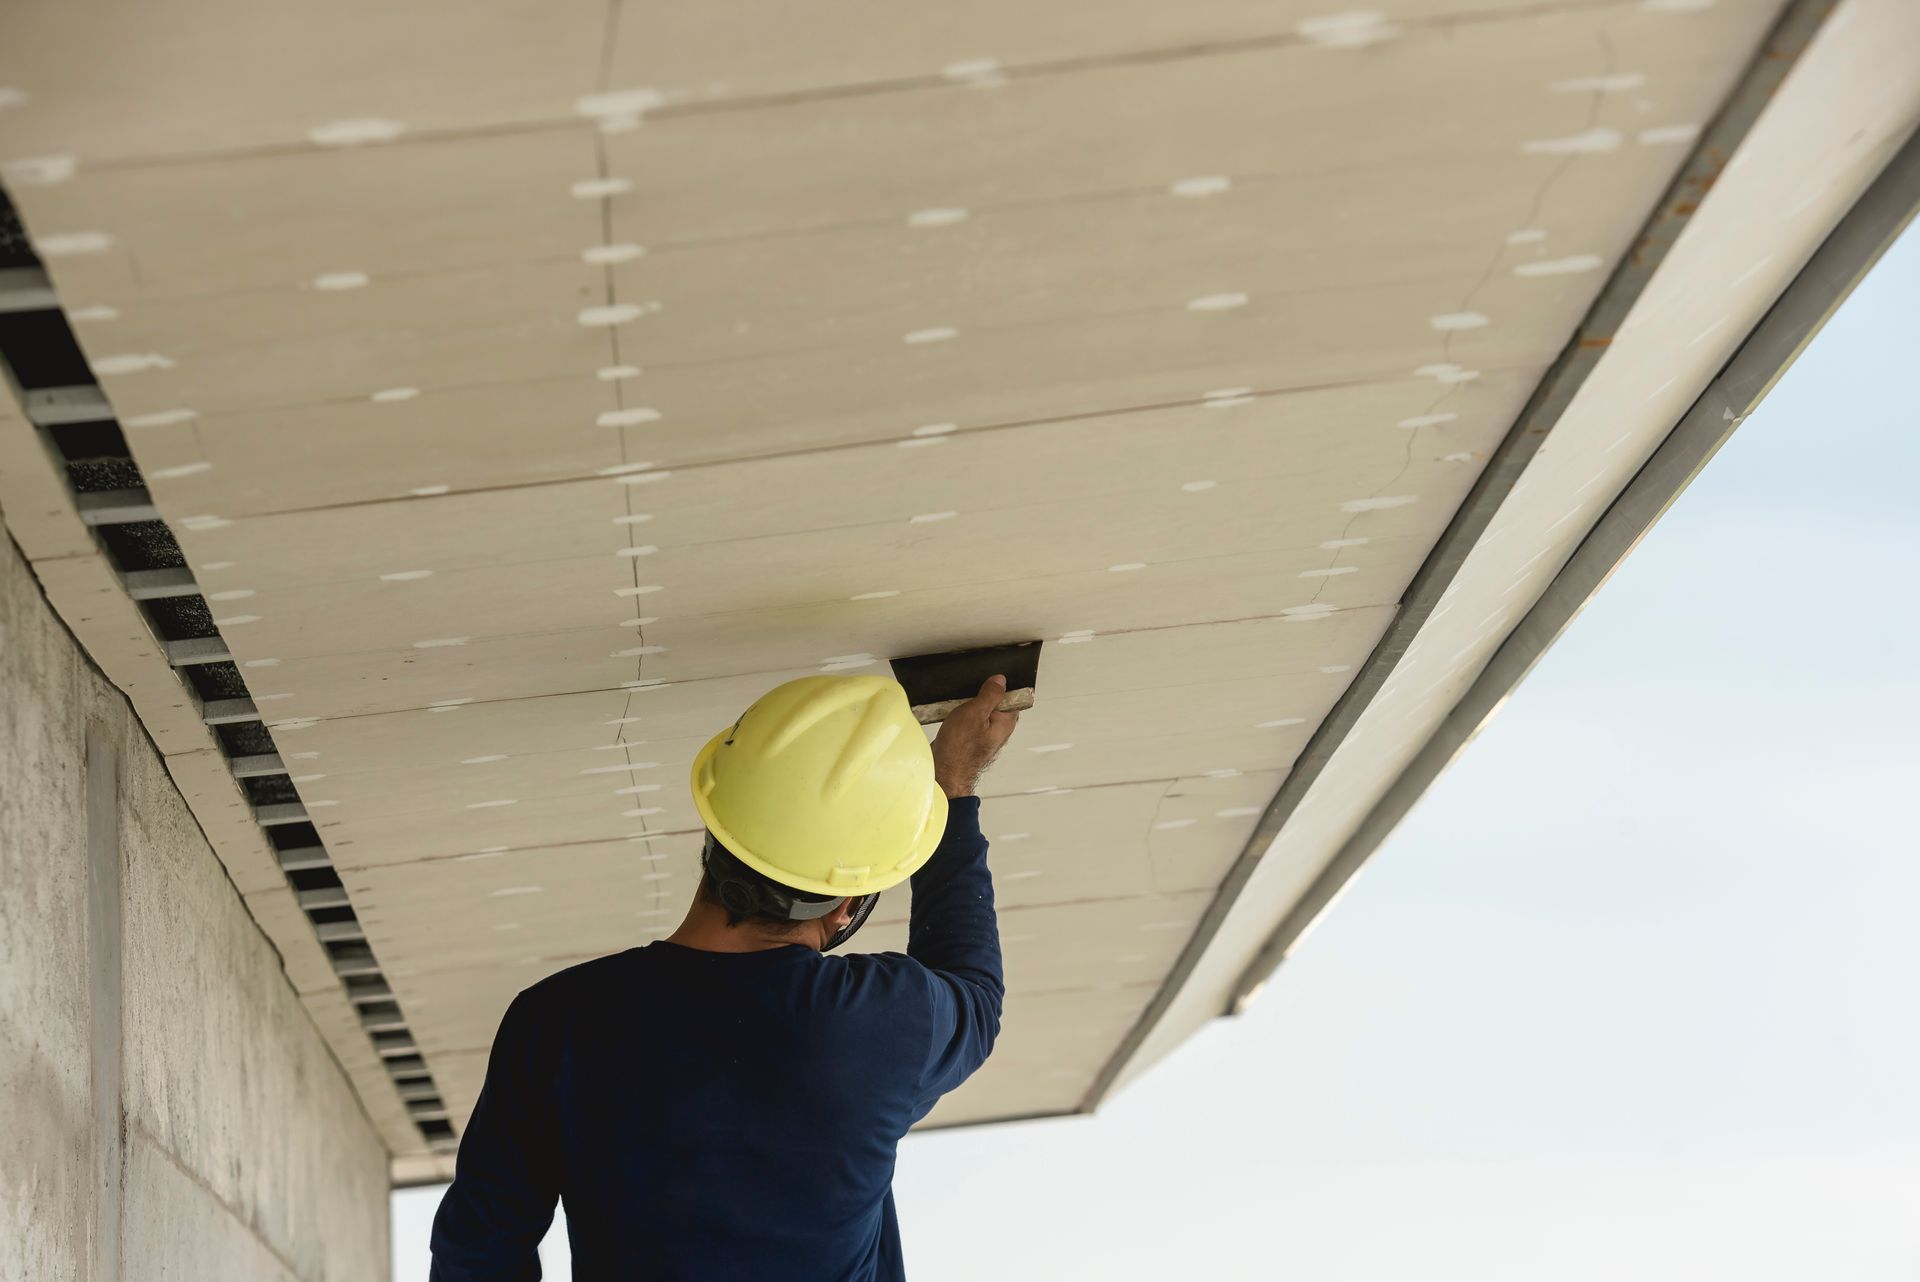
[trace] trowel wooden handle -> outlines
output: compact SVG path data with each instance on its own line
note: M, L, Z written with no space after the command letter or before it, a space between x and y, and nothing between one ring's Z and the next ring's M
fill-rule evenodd
M920 724L933 724L943 721L956 708L969 701L965 699L952 699L933 703L915 705L912 710ZM1009 712L1030 709L1034 702L1034 688L1028 687L1008 691L998 706L998 711Z

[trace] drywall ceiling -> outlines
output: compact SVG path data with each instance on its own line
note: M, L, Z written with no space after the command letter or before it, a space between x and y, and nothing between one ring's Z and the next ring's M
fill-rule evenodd
M1395 605L1780 8L1773 0L1559 4L1418 0L1373 17L1275 1L929 4L520 4L75 6L41 0L12 7L0 96L7 181L163 515L175 532L458 1124L473 1103L494 1023L515 991L556 968L665 934L691 889L697 830L683 781L696 744L778 680L965 644L1045 637L1040 699L986 788L1012 990L1001 1050L931 1121L972 1122L1077 1109L1167 977L1282 779L1393 618ZM390 1089L325 970L296 978L365 1093ZM862 945L903 944L905 894L889 898ZM261 899L269 931L312 928ZM1305 873L1332 838L1286 855Z

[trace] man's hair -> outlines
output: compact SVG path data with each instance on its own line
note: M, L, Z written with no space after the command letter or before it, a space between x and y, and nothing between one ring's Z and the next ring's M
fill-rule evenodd
M782 933L795 933L805 923L788 917L777 905L796 896L796 892L782 885L735 857L709 832L702 853L702 878L698 893L725 909L729 928L748 922Z

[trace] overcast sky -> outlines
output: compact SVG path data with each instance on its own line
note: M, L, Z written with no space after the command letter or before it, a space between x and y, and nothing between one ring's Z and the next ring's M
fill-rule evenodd
M1914 1282L1920 1271L1920 754L1920 498L1920 408L1909 392L1920 343L1920 234L1908 234L1389 843L1244 1018L1217 1022L1094 1117L909 1137L895 1183L914 1282L1269 1282ZM425 1282L427 1228L439 1189L395 1195L396 1282ZM548 1243L549 1278L569 1277L558 1232Z

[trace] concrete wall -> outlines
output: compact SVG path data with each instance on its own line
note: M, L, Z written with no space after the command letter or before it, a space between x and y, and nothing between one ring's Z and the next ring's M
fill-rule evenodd
M389 1276L387 1153L283 975L277 955L252 922L124 699L95 672L56 618L12 542L0 536L0 1282L115 1282L165 1278L193 1282L372 1282Z

